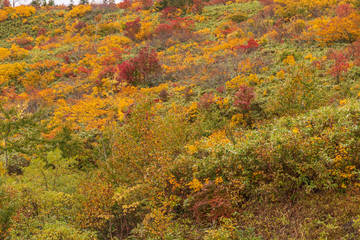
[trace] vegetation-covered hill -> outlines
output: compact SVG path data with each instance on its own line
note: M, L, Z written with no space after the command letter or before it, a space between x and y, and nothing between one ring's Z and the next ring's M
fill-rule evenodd
M71 7L41 7L25 6L0 8L0 191L0 239L292 239L360 239L360 2L356 0L283 0L237 1L213 0L163 0L159 2L144 1L125 1L117 5L82 5Z

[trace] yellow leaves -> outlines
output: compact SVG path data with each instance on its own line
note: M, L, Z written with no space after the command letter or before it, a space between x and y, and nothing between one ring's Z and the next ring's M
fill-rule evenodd
M0 48L0 61L5 61L9 58L11 54L11 50L10 50L6 48Z
M335 17L330 19L322 17L315 20L309 23L311 27L303 34L303 38L309 40L314 40L318 42L323 45L328 45L337 42L352 42L356 40L356 39L360 37L360 28L359 24L360 20L360 15L356 13L351 13L349 16L341 18L339 17Z
M135 185L135 186L127 188L118 188L114 194L112 198L114 201L121 205L122 211L122 215L126 215L136 210L140 203L141 202L132 200L132 197L135 191L136 192L140 187L140 185Z
M111 35L113 36L108 36L103 39L100 44L102 47L102 48L106 47L109 49L114 48L118 48L123 46L126 45L130 44L133 41L129 38L124 36ZM100 53L100 49L98 49L99 54ZM107 53L106 51L105 53Z
M151 94L151 93L155 94L159 94L160 92L164 90L168 90L169 87L167 83L163 83L158 86L149 88L142 88L139 90L143 93L146 93Z
M173 174L171 174L167 179L169 183L172 187L173 190L177 189L181 187L181 184L178 182Z
M9 64L1 64L0 67L0 84L2 84L12 79L14 79L21 75L25 70L26 64L24 63L15 62L17 63Z
M58 28L59 29L55 29L53 32L53 35L58 36L62 34L63 33L65 32L63 30Z
M35 13L36 11L36 10L33 6L29 6L21 5L22 6L15 7L15 13L21 17L29 17Z
M191 189L195 192L196 192L200 191L203 187L203 185L198 179L194 178L192 181L187 184L190 188Z
M0 9L0 22L5 21L8 17L8 13L4 10Z
M29 17L35 13L36 11L36 10L33 6L29 6L21 5L22 6L13 7L15 8L10 7L4 8L4 10L0 10L0 23L1 21L1 16L4 16L4 13L1 11L5 11L7 14L11 14L11 19L15 19L19 17ZM6 19L7 18L3 19L6 20Z
M241 112L240 114L236 114L232 116L230 123L230 127L234 127L240 124L244 124L245 123L244 116Z
M24 59L27 55L28 57L28 53L29 51L27 50L22 48L15 44L12 44L10 51L11 51L11 58L19 60Z
M122 205L122 209L124 214L127 214L132 212L135 211L140 204L140 202L135 202L133 203L132 203L128 205Z
M293 27L295 31L295 32L299 34L305 29L306 25L305 21L301 19L299 19L293 23Z
M205 16L199 15L198 14L194 16L194 20L198 22L204 22L206 20Z
M217 104L220 109L227 108L229 107L229 104L230 98L226 97L226 98L219 97L215 97L214 99L216 104Z
M341 99L339 103L341 107L342 106L343 106L347 104L348 100L346 99L342 99L342 101Z
M298 128L296 127L292 129L292 131L295 135L296 134L300 132Z
M244 74L251 74L253 72L253 68L255 67L256 62L253 61L248 58L244 59L246 60L241 61L238 65L238 72Z
M74 104L70 106L64 99L59 99L57 103L58 107L54 112L54 117L51 122L55 125L61 125L64 123L68 123L74 129L79 129L83 127L88 130L93 129L97 129L101 130L105 128L107 124L114 120L115 112L108 109L110 103L110 99L104 99L90 95L83 96L83 99L78 101Z
M295 65L296 63L294 58L293 55L289 55L288 57L287 55L287 58L283 60L284 63L288 65Z
M40 83L41 79L41 76L39 72L37 71L32 71L28 72L20 78L20 80L25 87L30 87L28 86L36 87L37 84Z
M172 89L174 90L172 91L176 92L180 92L185 90L186 88L186 86L178 86Z
M240 75L241 76L237 76L229 81L225 83L226 89L233 90L235 90L239 88L239 86L244 85L242 84L247 84L248 82L246 78L244 76Z
M188 154L192 155L196 153L197 151L198 153L198 147L195 145L188 145L184 147L186 148L184 149L186 149Z
M283 70L281 70L276 74L277 78L281 79L285 79L285 74Z
M71 18L82 17L87 13L91 11L92 9L91 5L79 5L75 7L72 10L67 13L65 18Z
M315 57L310 53L308 54L303 58L305 59L309 59L307 60L313 61L317 59L316 57Z
M223 178L220 176L218 177L216 177L214 182L215 182L216 185L218 185L224 182Z
M115 32L120 31L118 32L122 31L122 26L120 22L115 21L113 22L101 22L98 26L99 29L98 30L99 32L108 33Z
M117 99L118 114L118 118L119 120L123 120L124 119L124 115L123 111L128 107L134 103L134 99L126 97L124 98Z
M335 4L337 0L282 0L276 0L273 2L277 3L276 7L275 14L284 18L290 18L295 15L299 13L299 14L310 13L317 11L323 10Z
M155 27L154 22L149 19L149 21L142 20L141 25L139 33L136 34L136 38L140 40L143 40L149 37L153 31Z
M187 107L186 111L190 118L195 118L197 116L198 110L198 104L196 102L193 102Z
M205 138L203 142L202 140L202 148L209 149L213 151L213 152L215 151L214 147L223 145L224 144L229 144L230 142L226 135L225 130L221 130L216 132L211 135L206 139Z

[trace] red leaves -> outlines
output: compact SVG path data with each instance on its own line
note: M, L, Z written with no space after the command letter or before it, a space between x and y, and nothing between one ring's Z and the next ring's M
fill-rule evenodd
M131 7L131 0L124 0L125 1L121 2L117 5L118 7L118 8L122 9L126 9Z
M161 72L161 66L159 61L157 57L157 53L153 50L150 51L148 48L143 48L139 53L139 55L129 60L125 61L117 67L117 72L118 76L117 78L118 82L126 82L133 85L137 85L145 82L148 76Z
M207 93L203 95L202 96L200 99L199 104L198 102L198 107L202 109L209 109L214 102L215 104L215 101L214 96L212 92L208 93Z
M176 13L178 9L175 7L167 7L161 11L161 13L160 17L163 19L172 19L175 15L176 17Z
M259 45L256 40L254 40L253 38L247 41L247 45L243 45L236 47L235 48L235 49L239 49L244 51L247 52L251 52L256 50L257 48L258 50Z
M137 39L136 38L136 34L138 34L140 30L141 27L140 18L137 18L136 20L125 23L126 28L124 29L125 35L133 40Z
M259 0L259 3L260 1L263 5L267 6L268 5L272 5L274 2L274 0Z
M347 58L343 52L339 51L335 51L330 54L330 59L331 59L335 60L334 65L330 68L329 72L335 79L336 77L337 84L339 84L339 79L343 74L347 72L350 65Z
M360 40L356 40L358 41L353 42L350 46L346 48L346 53L349 58L351 58L356 66L360 66Z
M341 18L346 17L352 13L353 11L353 10L350 4L342 4L338 6L336 10L336 14Z
M43 27L39 28L39 29L37 33L37 36L43 36L41 35L45 36L46 32L47 32L45 28Z
M209 183L205 184L202 190L198 192L193 195L193 204L191 208L193 211L193 215L198 223L207 222L213 222L220 219L222 217L231 217L231 214L235 211L230 201L226 195L225 189L220 186L215 185L211 180Z
M252 87L250 87L245 84L244 84L240 86L238 91L234 94L234 101L233 105L236 107L240 108L243 110L250 110L250 106L252 102L255 98L254 88Z

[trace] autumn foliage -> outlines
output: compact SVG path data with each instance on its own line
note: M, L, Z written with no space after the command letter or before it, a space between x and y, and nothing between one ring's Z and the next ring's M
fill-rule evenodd
M359 130L360 108L360 22L359 1L321 0L236 0L192 0L127 0L117 4L107 1L102 4L85 4L69 6L10 6L3 1L0 11L0 239L286 239L357 239L360 228L360 173L360 134Z

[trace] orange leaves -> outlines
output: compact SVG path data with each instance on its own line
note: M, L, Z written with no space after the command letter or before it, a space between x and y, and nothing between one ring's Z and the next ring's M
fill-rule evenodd
M8 81L14 80L15 81L25 70L26 65L25 63L21 63L17 62L13 64L1 64L0 67L0 85L7 83L10 85L12 84Z
M68 18L70 18L83 17L84 15L92 10L92 7L89 5L79 5L75 7L72 10L67 13L65 17Z
M0 63L1 61L5 61L10 57L11 53L11 50L6 48L0 48Z
M352 13L346 17L341 18L339 17L335 17L331 19L321 18L322 19L317 19L311 22L309 30L303 35L305 39L314 40L319 43L325 45L329 45L333 43L340 42L353 42L360 37L360 15L356 13Z
M4 10L0 9L0 22L5 21L8 17L8 13Z
M36 9L32 6L28 6L23 5L12 8L13 7L7 7L3 9L11 16L11 19L14 19L19 17L29 17L35 13L36 11ZM0 9L0 16L3 15L5 14L3 13L1 13L2 9L1 11ZM5 17L4 21L6 19ZM1 18L0 21L1 23Z
M115 112L107 109L109 107L110 99L104 99L90 95L86 95L83 99L76 102L75 104L71 105L62 99L57 101L59 106L55 111L54 114L53 124L58 124L67 123L71 125L73 129L79 130L84 127L86 130L97 129L101 130L105 128L109 123L115 120Z

